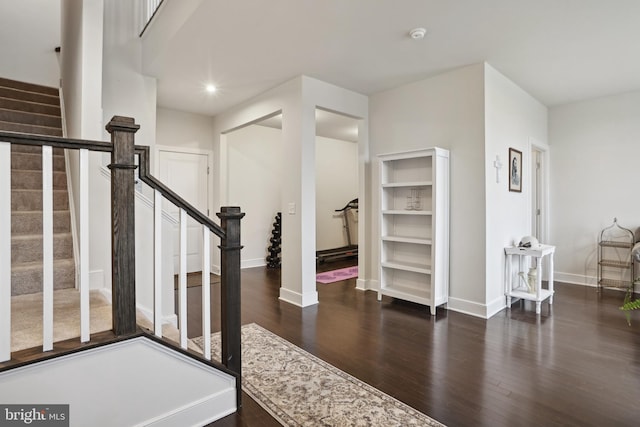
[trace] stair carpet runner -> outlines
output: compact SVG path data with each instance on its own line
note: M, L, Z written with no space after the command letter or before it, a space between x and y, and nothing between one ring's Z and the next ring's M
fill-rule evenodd
M11 151L11 278L12 296L42 292L42 149L38 147L12 144ZM58 89L0 78L0 130L54 136L62 136L60 104ZM54 289L74 288L75 284L75 269L64 153L62 149L53 149L53 179Z

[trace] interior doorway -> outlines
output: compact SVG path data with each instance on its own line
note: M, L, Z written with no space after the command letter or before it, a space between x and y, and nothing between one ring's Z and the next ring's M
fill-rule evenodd
M181 197L200 211L209 216L209 178L211 170L211 163L212 153L204 150L188 150L175 147L158 147L158 164L159 178ZM201 226L189 217L187 223L187 273L202 271L202 235ZM175 274L179 271L179 227L177 223L173 231L173 261ZM167 211L179 223L179 209L173 204L163 199L163 210Z
M543 143L532 141L530 150L531 168L531 216L531 234L537 238L541 243L548 243L548 158L549 154L548 147Z
M351 117L317 108L315 116L316 120L316 171L316 249L317 269L324 271L332 269L331 265L321 265L341 260L341 266L350 261L354 266L358 263L358 195L359 191L358 136L358 120Z

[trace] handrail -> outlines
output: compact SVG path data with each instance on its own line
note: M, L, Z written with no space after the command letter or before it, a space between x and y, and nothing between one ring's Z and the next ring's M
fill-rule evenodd
M221 238L225 238L225 231L218 225L192 205L170 189L158 179L149 173L150 167L150 163L149 146L135 145L135 152L139 157L139 175L140 179L154 189L158 190L164 197L173 203L178 207L185 210L191 217L201 224L206 226L215 234ZM6 131L0 131L0 140L17 144L37 146L49 145L56 148L71 149L87 149L94 151L109 153L113 152L113 144L109 142L77 139L73 139L51 136L35 135Z
M158 190L164 197L180 208L185 210L191 217L201 224L206 226L215 234L222 239L226 237L225 231L218 225L192 205L170 189L158 179L149 173L150 156L149 155L149 147L145 146L135 145L135 152L139 157L139 178L144 182L154 189Z

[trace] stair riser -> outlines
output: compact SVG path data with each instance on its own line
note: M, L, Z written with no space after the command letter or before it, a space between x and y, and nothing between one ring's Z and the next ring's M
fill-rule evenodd
M12 296L42 292L42 266L38 265L37 267L12 271L11 278L11 288ZM60 265L60 263L54 263L53 283L55 290L75 287L75 269L73 264L67 263Z
M22 153L18 152L12 152L11 157L11 168L18 170L29 170L42 171L42 158L41 154ZM63 156L59 155L54 155L52 158L54 171L65 171L65 160Z
M61 128L61 120L60 116L53 116L19 111L5 110L0 109L0 121L25 124L30 125L54 127Z
M36 126L17 123L0 122L0 130L4 131L19 132L23 133L43 135L52 136L62 136L62 132L61 128Z
M57 88L30 83L13 80L0 77L0 87L3 87L21 90L23 91L34 92L54 96L58 96L59 92Z
M11 174L11 189L42 189L43 184L42 180L44 175L39 171L31 171L13 170ZM53 180L53 189L58 190L63 190L67 189L66 177L66 173L58 171L59 172L53 172L52 176Z
M11 195L11 211L42 211L42 191L38 190L12 190ZM53 210L69 210L69 204L67 191L59 190L53 190Z
M28 92L0 86L0 97L12 99L21 100L59 106L60 104L58 96L48 95L43 94L34 92Z
M12 212L11 229L12 236L16 236L32 234L42 234L42 212ZM58 211L53 213L53 233L67 233L71 232L70 215L69 211Z
M60 117L61 116L61 112L59 107L51 105L4 98L0 98L0 108L5 109L30 113L46 114L48 115Z
M11 238L11 261L14 264L42 261L42 250L43 240L41 236L29 238ZM72 239L70 234L65 234L61 235L55 235L53 241L53 253L54 259L66 259L73 258L73 252Z

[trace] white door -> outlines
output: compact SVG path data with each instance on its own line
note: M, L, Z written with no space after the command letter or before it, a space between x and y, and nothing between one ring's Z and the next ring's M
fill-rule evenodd
M203 213L208 216L208 174L209 156L205 153L184 152L161 148L159 152L159 179L173 191ZM189 218L187 225L187 272L194 272L201 271L202 267L201 255L202 251L202 238L201 225ZM178 274L179 262L179 228L176 224L174 228L174 272ZM164 199L163 209L179 221L179 208Z

